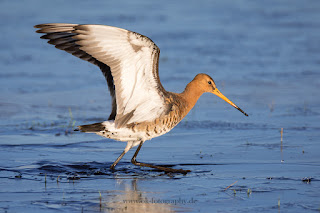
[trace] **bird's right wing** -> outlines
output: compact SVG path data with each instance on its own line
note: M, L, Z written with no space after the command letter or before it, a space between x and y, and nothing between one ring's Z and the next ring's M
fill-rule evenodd
M57 48L65 51L79 58L98 66L102 72L107 82L108 87L112 98L112 111L108 119L109 120L114 120L116 115L116 103L115 90L110 68L109 66L101 62L86 52L80 49L81 46L75 43L78 41L72 37L76 35L74 32L75 28L79 24L61 24L55 23L57 24L44 24L36 25L35 28L41 28L36 32L40 33L44 33L46 34L40 37L43 39L49 39L48 43L53 45Z
M67 51L71 50L75 47L82 52L71 53L83 59L90 61L92 56L96 60L110 67L115 89L117 109L117 114L115 118L115 123L117 127L122 127L128 124L155 120L168 111L168 107L165 102L166 92L160 83L158 71L158 63L160 50L150 39L137 33L115 27L100 25L80 25L58 24L45 24L35 26L41 28L38 32L47 34L58 32L62 33L66 32L71 33L69 37L56 46Z

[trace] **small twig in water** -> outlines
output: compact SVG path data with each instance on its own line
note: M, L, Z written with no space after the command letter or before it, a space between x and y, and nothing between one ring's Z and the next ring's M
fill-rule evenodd
M274 100L272 100L271 104L268 104L271 114L274 110L275 106Z
M99 194L100 206L100 211L102 208L102 199L101 192L99 190Z
M283 128L280 129L281 139L281 148L280 146L281 150L281 162L284 162L283 155Z
M223 190L225 191L239 181L236 181L230 185Z

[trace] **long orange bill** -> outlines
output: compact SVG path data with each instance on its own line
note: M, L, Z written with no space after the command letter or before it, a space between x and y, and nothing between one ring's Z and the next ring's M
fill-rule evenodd
M246 116L248 116L248 114L246 113L240 108L232 102L226 97L216 88L212 93L216 95L231 105L237 109L241 112Z

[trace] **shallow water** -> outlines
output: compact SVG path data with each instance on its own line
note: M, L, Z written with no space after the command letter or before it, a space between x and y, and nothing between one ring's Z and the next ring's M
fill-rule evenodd
M319 131L320 101L318 90L320 83L319 59L320 33L320 3L316 1L271 1L260 3L247 0L235 1L211 1L183 2L162 1L154 2L121 0L116 2L98 1L93 2L63 1L48 2L33 0L26 3L15 1L1 1L0 18L2 25L0 50L0 212L205 212L318 212L320 208L320 155ZM231 100L248 113L249 117L244 116L221 100L209 94L203 95L188 116L173 131L145 143L137 159L144 162L192 170L188 175L168 174L150 169L137 167L129 163L134 151L130 151L119 164L115 172L110 172L109 167L122 151L126 144L102 138L96 135L73 132L74 126L102 121L107 118L110 110L110 100L105 82L97 68L50 46L34 32L33 25L48 22L62 22L104 24L125 28L147 35L161 48L160 77L165 88L170 91L181 92L186 84L199 72L207 73L213 77L220 90ZM283 128L283 143L280 139L280 128Z

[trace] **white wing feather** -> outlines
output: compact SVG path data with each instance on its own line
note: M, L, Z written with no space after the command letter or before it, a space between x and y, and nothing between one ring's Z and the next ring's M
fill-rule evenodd
M72 38L78 40L76 43L81 46L80 49L88 53L98 60L110 66L115 86L117 106L117 115L115 120L116 124L121 126L125 124L137 123L154 120L165 112L165 103L164 96L161 89L162 87L158 78L157 68L159 49L149 38L136 33L115 27L99 25L79 25L74 32L78 34Z

